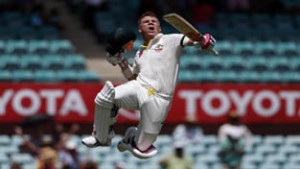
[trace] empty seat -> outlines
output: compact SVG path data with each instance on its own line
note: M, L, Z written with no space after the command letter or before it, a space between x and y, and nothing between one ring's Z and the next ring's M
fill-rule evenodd
M16 162L22 164L26 163L30 163L34 162L34 159L30 154L26 153L20 153L16 154L12 154L11 156L11 159Z
M287 58L283 57L271 57L268 61L268 66L270 70L281 71L288 71L290 68L290 63L289 63Z
M299 50L295 42L290 41L288 42L284 42L278 43L277 48L277 54L280 55L287 56L291 56L298 55L299 54Z
M13 81L20 82L27 82L32 81L34 80L34 76L32 72L28 70L16 70L12 72L12 77Z
M259 55L269 56L276 55L276 53L277 53L275 49L276 49L276 45L271 41L258 41L257 43L256 41L255 48L255 53Z
M45 40L30 40L29 43L28 48L29 46L29 52L35 54L41 54L39 55L49 54L50 52L49 45L49 41Z
M19 60L19 57L15 55L2 55L1 57L0 55L0 59L1 67L2 69L12 71L17 70L21 68L21 64Z
M279 147L278 152L278 153L282 154L286 154L284 155L289 156L293 154L297 154L299 152L299 148L295 145L285 144L283 146Z
M219 71L216 73L215 74L215 81L220 82L236 82L238 81L237 77L237 73L233 71L229 71L225 70L226 71Z
M215 73L213 71L207 70L203 70L201 71L191 72L191 75L192 81L197 82L197 81L200 82L211 82L215 81Z
M218 43L215 48L218 52L219 50L220 55L229 55L233 54L234 51L233 50L234 45L230 42L228 41L218 41Z
M69 40L52 40L50 43L50 49L52 53L59 54L70 54L74 53L74 49L75 50L73 46Z
M83 70L82 71L78 71L77 74L77 80L81 82L98 82L100 81L100 77L94 72Z
M237 71L240 71L246 69L245 62L243 58L239 56L230 56L232 57L227 57L222 60L225 70L226 69Z
M43 69L54 70L61 70L65 68L64 62L63 58L59 55L44 55L44 57L42 57L42 61Z
M255 150L256 153L264 155L273 154L277 152L277 148L273 145L266 144L262 144L258 146L257 146Z
M292 57L294 58L290 58L289 63L291 71L292 70L296 71L300 71L300 58L298 57Z
M241 82L245 83L250 82L256 82L260 81L259 75L258 73L254 71L250 71L246 70L247 71L242 71L238 73L237 72L237 77L240 83Z
M220 70L224 68L224 66L221 58L219 57L204 57L201 63L204 67L205 65L205 69L216 70Z
M22 55L22 57L20 58L22 69L34 71L41 69L42 69L43 65L42 64L39 56L37 55L33 55L27 54L29 55Z
M61 71L57 71L56 76L58 81L63 82L74 82L78 80L77 72L76 72L72 70L71 71L69 70L59 70Z
M6 70L1 70L0 73L0 82L11 82L12 81L11 72Z
M266 72L262 72L259 74L260 80L260 82L271 83L278 82L282 82L280 74L278 72L268 71L264 71Z
M272 135L270 136L265 136L264 141L263 143L265 144L269 144L279 147L277 146L281 146L284 142L285 139L284 136L278 135Z
M246 59L246 63L247 69L258 71L266 71L268 68L267 62L265 57L261 56L252 56L254 57L249 57Z
M82 70L86 69L86 65L85 58L81 55L66 55L68 56L64 56L65 68L68 69L72 69L78 71L78 70Z
M255 154L250 154L244 155L243 160L242 158L242 163L250 163L256 165L260 165L264 160L264 156L262 154L254 153Z
M234 53L236 54L245 56L252 55L255 53L255 46L253 42L249 41L237 41L236 43L235 41L234 48Z
M35 70L34 77L34 81L37 82L48 82L46 83L54 82L58 81L56 77L56 73L54 71L48 70L37 70L36 72Z
M179 73L178 77L179 81L188 82L195 81L195 76L193 72L189 70L181 70Z
M28 48L27 43L25 40L8 40L6 43L6 52L12 54L26 54L28 52Z

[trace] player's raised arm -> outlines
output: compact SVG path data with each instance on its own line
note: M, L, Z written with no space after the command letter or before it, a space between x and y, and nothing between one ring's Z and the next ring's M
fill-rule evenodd
M107 44L106 50L107 54L106 57L109 62L113 65L119 65L125 78L129 80L133 79L136 77L135 76L132 69L128 63L124 56L125 53L130 52L132 51L134 40L136 39L136 35L134 33L123 28L118 28L115 32L111 33L107 41L108 46Z

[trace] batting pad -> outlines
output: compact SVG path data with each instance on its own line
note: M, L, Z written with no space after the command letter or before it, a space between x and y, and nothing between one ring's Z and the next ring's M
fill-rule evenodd
M112 130L112 126L115 122L116 112L115 108L113 109L114 105L113 102L115 95L115 90L113 84L109 81L107 81L102 89L97 95L95 99L95 104L94 121L94 125L96 132L95 136L101 144L105 145L109 145L111 144L111 140L114 135L114 133Z

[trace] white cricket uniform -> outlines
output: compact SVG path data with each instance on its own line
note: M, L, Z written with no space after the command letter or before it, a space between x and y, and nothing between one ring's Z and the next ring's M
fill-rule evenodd
M158 134L167 115L173 96L178 74L179 62L179 58L183 50L183 46L189 41L183 34L171 34L167 35L159 34L151 40L147 48L142 48L136 53L135 60L133 67L133 73L138 75L136 80L132 80L115 88L116 93L115 98L115 104L119 107L130 109L139 109L141 114L141 119L138 127L142 131L153 134Z

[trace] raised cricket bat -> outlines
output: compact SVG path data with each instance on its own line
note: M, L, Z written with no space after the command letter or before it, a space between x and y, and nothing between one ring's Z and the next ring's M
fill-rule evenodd
M163 16L163 19L171 25L180 32L184 34L192 40L195 41L199 41L201 40L203 35L192 25L185 19L179 15L175 13L171 13ZM211 49L210 52L211 52L215 55L219 55L219 53L213 49Z

